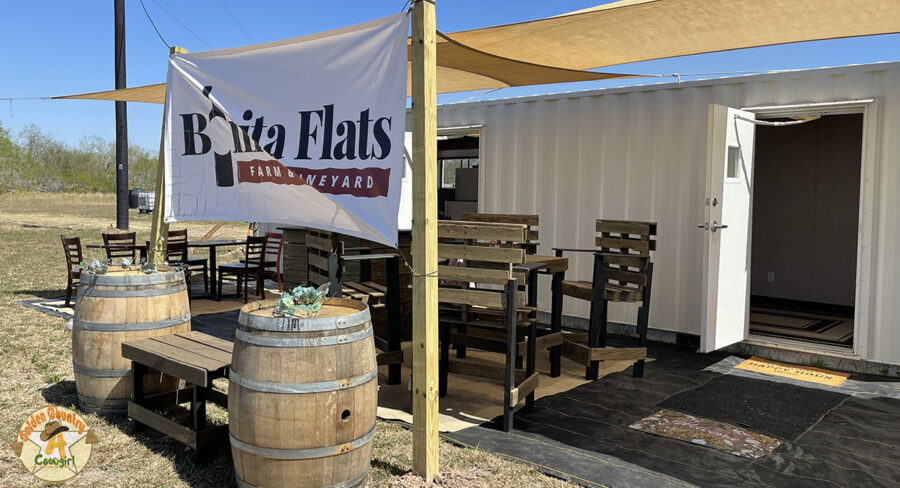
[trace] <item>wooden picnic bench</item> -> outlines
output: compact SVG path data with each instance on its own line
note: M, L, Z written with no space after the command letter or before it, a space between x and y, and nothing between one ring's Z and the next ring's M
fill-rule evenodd
M128 405L128 415L134 422L135 433L148 426L194 449L197 462L204 462L212 459L224 449L228 448L228 424L207 429L206 404L208 400L227 409L227 395L212 388L213 379L227 378L231 363L233 343L201 332L191 331L183 333L153 337L122 344L122 356L132 361L133 396ZM156 374L162 373L182 380L190 386L170 392L152 395L144 395L144 377L152 372ZM191 426L185 426L159 413L161 409L190 401Z

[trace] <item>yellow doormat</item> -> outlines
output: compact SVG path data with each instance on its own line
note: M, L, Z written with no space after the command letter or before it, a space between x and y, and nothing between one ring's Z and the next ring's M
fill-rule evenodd
M784 364L768 360L753 356L737 365L736 368L761 373L831 386L840 386L849 378L849 374L836 372L813 367L799 366Z

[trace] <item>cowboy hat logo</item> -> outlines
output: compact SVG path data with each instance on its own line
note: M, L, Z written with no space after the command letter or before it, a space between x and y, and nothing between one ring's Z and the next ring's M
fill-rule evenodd
M81 472L86 466L91 454L93 445L98 441L96 434L89 428L82 417L75 412L64 407L52 405L38 410L29 415L17 433L17 439L11 446L16 455L20 459L27 470L40 480L50 482L66 481Z

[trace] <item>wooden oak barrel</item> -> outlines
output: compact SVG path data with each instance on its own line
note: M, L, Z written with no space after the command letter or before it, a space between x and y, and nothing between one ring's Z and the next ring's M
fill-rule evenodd
M372 326L368 306L355 300L331 298L315 318L275 317L271 314L277 299L248 304L241 309L229 377L228 405L230 438L238 486L261 487L288 486L321 487L349 487L365 485L371 456L377 405L377 370Z
M183 272L166 267L160 273L145 274L138 270L126 270L119 266L110 266L105 275L82 274L78 291L72 330L73 364L79 404L84 411L106 414L125 414L132 390L131 362L121 356L121 343L145 338L190 331L190 309ZM144 386L146 395L174 390L176 379L168 376L147 375Z

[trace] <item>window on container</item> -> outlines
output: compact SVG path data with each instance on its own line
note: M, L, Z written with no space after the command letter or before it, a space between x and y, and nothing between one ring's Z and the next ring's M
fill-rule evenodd
M727 151L726 174L727 178L731 178L733 179L740 178L740 148L736 146L728 146Z
M456 188L456 170L460 168L477 168L479 164L479 158L463 158L461 159L443 159L439 160L441 179L441 188Z

